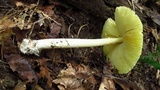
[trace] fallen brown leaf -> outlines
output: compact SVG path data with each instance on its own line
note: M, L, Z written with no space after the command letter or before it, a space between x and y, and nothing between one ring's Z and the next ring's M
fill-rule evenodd
M16 54L19 53L17 49L17 47L11 38L12 37L7 37L9 38L6 38L5 42L2 44L4 44L2 48L3 52L2 56L3 54L4 56L4 57L12 54Z
M39 80L38 79L38 78L36 74L32 68L29 62L28 63L28 59L17 54L13 54L11 55L10 55L7 59L9 65L13 72L17 72L19 77L23 80L24 80L31 83Z
M59 34L62 28L62 26L58 25L55 23L51 23L49 24L50 32L47 36L50 38L53 38L58 37Z
M48 5L50 6L38 7L38 9L42 11L50 17L52 18L56 18L57 17L54 12L54 10L53 10L55 6L53 5Z
M52 81L56 84L60 84L58 86L60 90L67 90L65 89L70 90L85 90L83 87L81 81L82 83L82 80L75 78L71 76L70 77L58 78Z
M113 78L114 82L121 86L123 89L124 90L131 90L129 89L136 90L144 90L142 88L138 86L139 85L135 83L128 80L123 79L119 78Z
M14 88L13 90L26 90L26 82L19 82Z
M151 32L156 41L156 43L159 43L160 39L160 38L156 29L152 29L151 27Z
M103 79L102 77L102 81L100 85L99 90L116 90L115 85L112 79L108 77L104 77Z
M74 69L70 63L66 65L68 66L67 67L69 68L61 70L58 76L59 77L68 76L72 76L73 74L73 77L76 73L76 70Z
M160 16L157 12L153 12L156 14L152 14L151 17L154 22L160 26Z
M82 64L76 65L78 66L73 67L71 63L68 63L67 66L67 68L60 71L60 72L57 79L53 80L53 83L57 84L57 87L61 90L67 90L65 89L74 90L88 90L88 89L92 90L94 89L96 84L97 84L97 82L94 76L91 72L92 72L89 68L89 67Z
M47 60L43 58L39 59L35 59L34 61L38 62L37 63L37 68L38 66L40 70L39 75L40 78L46 78L47 80L47 85L50 87L52 87L52 81L51 72L50 74L49 70L47 66L47 61L46 63Z

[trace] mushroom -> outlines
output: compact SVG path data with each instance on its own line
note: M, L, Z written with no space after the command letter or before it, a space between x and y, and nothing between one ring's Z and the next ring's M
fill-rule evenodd
M136 13L128 8L122 6L117 8L116 7L115 16L115 21L114 21L110 18L105 22L104 27L102 33L102 38L107 38L111 37L116 38L123 37L123 41L124 42L110 45L105 45L103 48L104 53L106 54L109 59L109 60L113 66L114 65L117 68L120 74L127 73L134 67L139 58L141 54L143 42L143 33L142 35L143 28L142 24L138 16L134 14Z
M24 39L20 45L20 49L22 53L27 54L34 54L38 56L41 50L45 49L56 48L72 48L83 47L87 47L104 46L103 50L104 50L105 55L109 58L109 60L113 65L118 70L120 74L128 73L135 65L139 58L141 54L143 41L142 27L143 27L141 22L139 18L135 13L135 12L128 8L124 6L119 6L121 7L117 7L115 11L115 21L110 18L105 22L102 33L102 38L100 39L78 39L64 38L48 39L34 40L28 39Z

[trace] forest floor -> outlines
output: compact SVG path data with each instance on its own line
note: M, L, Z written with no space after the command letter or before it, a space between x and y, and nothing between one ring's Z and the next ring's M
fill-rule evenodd
M36 39L57 38L87 38L91 39L96 38L101 38L101 36L103 25L106 19L100 18L91 14L84 12L84 10L69 4L56 1L51 3L47 2L47 0L39 5L30 3L31 2L25 3L18 2L8 3L2 0L0 3L1 8L0 31L1 54L0 67L0 90L160 90L160 71L152 64L145 61L141 59L152 60L160 62L159 56L160 28L160 2L152 0L139 0L139 2L129 2L129 0L119 0L124 2L124 6L127 2L130 5L131 9L135 9L135 11L142 21L143 27L144 40L142 54L139 60L134 68L127 74L119 74L116 69L112 66L103 53L102 47L79 48L63 49L54 49L42 50L39 56L22 54L18 47L24 38ZM113 13L116 6L112 7ZM109 17L114 18L114 16L106 16Z

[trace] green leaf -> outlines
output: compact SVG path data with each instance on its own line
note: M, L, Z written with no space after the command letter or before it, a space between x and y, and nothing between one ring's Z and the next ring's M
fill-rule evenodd
M141 62L146 63L152 66L157 69L160 69L160 63L154 60L152 54L149 54L149 56L142 56L140 59Z
M158 53L160 53L160 44L158 44L157 49Z

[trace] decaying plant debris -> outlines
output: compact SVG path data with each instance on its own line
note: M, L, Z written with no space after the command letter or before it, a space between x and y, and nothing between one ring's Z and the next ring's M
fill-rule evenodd
M31 35L32 32L34 28L35 24L37 24L38 23L40 27L48 22L53 22L60 26L61 24L52 19L51 17L46 14L42 11L38 9L38 5L36 4L34 4L26 5L20 2L17 2L16 5L16 7L11 9L11 10L6 13L3 17L1 17L0 27L1 35L1 40L0 38L1 44L4 39L10 36L11 36L12 28L18 27L21 30L30 30L30 33L28 33L28 36L25 37L29 37L29 35Z
M160 88L160 84L159 71L143 63L139 62L136 66L132 71L125 75L119 75L109 62L107 62L103 54L101 47L91 48L60 49L44 50L40 53L39 57L32 55L25 55L20 52L19 47L19 43L25 38L37 39L56 38L99 38L101 34L102 27L107 17L112 17L114 12L115 7L121 5L129 7L135 11L143 22L144 30L144 40L143 53L141 54L146 54L150 51L156 50L157 46L159 42L159 9L159 5L153 0L144 0L135 2L135 0L114 0L110 1L106 0L98 0L104 5L99 6L103 13L100 13L99 9L93 9L94 4L87 6L82 9L83 5L87 4L86 0L82 0L78 1L78 6L76 0L66 0L67 2L62 1L64 0L29 0L25 3L26 0L18 0L19 2L15 1L8 3L11 0L2 0L0 3L0 10L5 7L5 12L0 19L0 33L1 55L2 59L0 61L0 90L10 90L14 88L14 90L78 90L121 90L119 89L128 90L157 90ZM1 2L6 2L2 6ZM90 8L93 11L89 12ZM96 3L96 0L92 1ZM103 8L107 6L107 9Z

